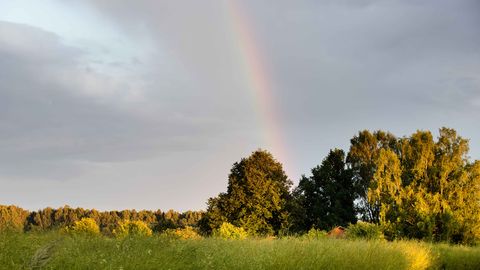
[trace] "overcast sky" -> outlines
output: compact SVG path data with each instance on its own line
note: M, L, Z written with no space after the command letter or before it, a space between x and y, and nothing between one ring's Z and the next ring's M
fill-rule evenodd
M421 128L436 132L442 126L455 128L463 137L471 139L471 159L480 159L480 1L410 0L295 1L263 0L237 1L236 5L243 13L271 86L271 104L276 112L276 125L283 138L284 157L264 133L266 128L258 109L258 98L244 80L249 68L238 50L241 40L232 23L232 6L223 0L127 1L14 1L0 0L0 204L14 204L33 210L48 206L57 207L65 205L102 209L204 209L207 198L226 190L227 177L232 164L258 148L268 149L285 164L289 176L296 184L301 174L306 174L324 158L330 148L340 147L348 151L349 139L361 129L388 130L399 136L408 135Z

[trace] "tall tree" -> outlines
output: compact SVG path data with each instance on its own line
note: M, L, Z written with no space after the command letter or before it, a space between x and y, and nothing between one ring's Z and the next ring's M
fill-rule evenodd
M387 233L392 237L398 236L403 237L466 243L472 243L478 240L480 235L480 163L476 161L472 163L468 159L468 141L457 135L455 129L441 128L439 134L438 141L434 142L430 132L418 131L407 138L402 138L399 143L401 147L397 153L387 149L382 149L375 162L375 172L369 186L368 193L369 205L379 208L379 222L387 228Z
M401 235L402 237L415 238L424 238L428 235L432 235L432 230L429 225L428 216L422 213L419 209L427 209L428 200L427 191L425 187L425 183L431 181L431 174L435 156L435 143L432 135L430 131L417 131L409 137L404 137L399 140L399 151L398 155L401 165L402 191L401 189L402 204L394 224L396 233L391 236Z
M308 177L303 176L294 192L295 199L298 207L302 207L303 211L296 211L302 215L297 218L297 227L306 230L313 227L321 229L329 229L336 225L345 225L356 222L354 206L354 189L352 181L351 171L346 169L345 158L345 154L342 150L336 149L330 151L328 155L323 161L321 165L312 169L312 176Z
M379 219L380 210L377 205L371 205L368 200L367 195L370 184L374 176L376 169L376 163L381 149L390 149L396 153L398 150L398 142L395 136L390 133L379 131L375 131L373 134L365 129L351 139L351 144L347 159L347 164L351 169L353 174L353 178L356 194L357 210L363 220L371 222L378 223Z
M389 149L381 149L376 162L376 169L367 194L369 204L379 210L379 222L384 225L387 232L392 235L396 234L395 225L391 222L397 220L400 212L399 210L402 206L402 185L400 161L395 153Z
M7 206L3 205L0 205L0 234L5 230L23 231L26 224L29 213L28 211L16 206L12 205Z
M232 223L233 225L245 228L251 234L260 234L264 235L277 233L281 229L286 227L288 219L287 202L290 197L289 190L292 184L285 174L281 164L275 160L269 152L261 150L257 150L248 157L234 164L229 175L227 193L220 193L218 197L209 199L207 211L201 223L202 229L207 232L219 227L221 223L226 221Z
M447 240L452 239L453 234L457 234L456 229L460 216L458 210L461 210L466 195L474 190L464 188L473 184L468 182L477 180L477 185L479 179L469 178L469 173L468 150L469 152L468 140L458 136L455 130L446 128L442 128L437 142L435 145L435 157L431 172L431 176L425 184L425 188L430 208L430 220L434 220L433 229L435 240ZM456 238L462 238L457 235ZM480 210L477 206L476 210Z

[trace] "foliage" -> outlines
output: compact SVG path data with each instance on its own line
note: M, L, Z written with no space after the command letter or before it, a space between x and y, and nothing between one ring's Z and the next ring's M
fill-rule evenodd
M296 206L302 208L302 210L297 210L294 215L297 223L293 225L296 230L305 231L313 227L325 230L337 226L343 226L356 221L354 206L354 190L350 170L346 170L345 159L345 154L341 149L331 150L320 166L312 169L312 176L307 178L303 176L294 192L294 200L297 201Z
M113 235L120 238L130 236L150 236L152 235L152 231L145 222L141 221L134 221L126 220L118 223L118 226L113 231Z
M346 232L347 238L352 239L378 240L382 240L385 238L384 237L381 226L371 223L359 221L355 224L351 224L347 227Z
M8 230L23 231L29 212L23 209L16 206L11 205L7 206L0 205L0 232Z
M392 223L393 221L398 219L399 214L399 210L402 206L402 186L400 162L395 153L389 149L381 149L376 164L377 168L367 193L367 197L370 204L379 210L379 220L385 230L388 231L390 236L394 237L396 232ZM364 223L360 223L360 227L366 224Z
M99 227L94 219L90 218L82 218L80 221L76 221L71 227L67 228L67 232L78 235L99 235L100 231Z
M426 244L410 241L389 242L385 241L339 240L326 238L310 240L291 238L272 240L264 240L256 238L239 241L226 241L214 238L207 238L197 241L181 241L156 234L151 237L117 239L113 238L80 236L74 238L68 237L59 243L54 253L50 256L43 269L204 269L345 269L389 269L393 270L424 269L428 263L430 269L480 269L480 247L471 247L453 246L442 244ZM33 232L21 234L17 233L0 234L0 268L13 270L26 268L37 251L57 240L60 234L53 232Z
M166 230L165 233L166 235L171 236L178 239L189 240L195 240L202 239L202 237L195 228L188 226L187 226L183 228L171 229Z
M376 131L372 133L364 129L351 139L351 144L349 152L347 156L347 165L352 169L352 179L355 190L357 205L357 210L364 221L378 223L380 210L378 204L371 204L368 199L367 196L370 186L376 170L376 163L381 149L390 149L395 152L398 148L398 140L393 134L382 131Z
M373 132L363 131L353 138L347 160L348 165L352 168L354 182L357 187L357 197L360 214L363 220L381 224L385 230L385 234L389 239L402 238L412 238L468 244L473 244L480 239L480 170L480 161L470 162L468 158L468 140L461 138L454 129L441 128L437 142L429 131L418 131L410 136L398 139L392 135L381 131Z
M8 206L0 205L0 231L7 229L19 231L42 231L59 229L72 226L75 222L85 218L92 218L99 224L101 232L106 235L113 235L113 231L122 220L140 221L144 222L150 227L159 232L171 228L181 228L187 226L197 226L199 221L203 215L203 211L187 211L182 213L172 210L164 212L159 210L155 211L144 210L140 211L133 210L111 211L100 212L94 209L73 208L66 206L55 209L49 207L36 211L31 212L15 206Z
M317 239L321 239L327 237L328 233L325 231L313 228L311 228L308 232L302 235L302 238L305 239L312 240Z
M262 150L257 150L248 157L233 165L229 177L227 193L220 193L218 197L209 199L207 212L204 219L201 223L202 230L207 233L211 233L215 229L219 228L224 222L228 222L236 226L245 228L250 235L269 235L274 234L287 226L288 220L287 202L290 198L289 189L291 185L291 181L286 176L281 164L275 160L271 154Z
M241 227L237 227L227 222L224 222L219 228L214 230L213 233L214 236L226 239L234 239L239 240L246 239L248 235L246 231L242 228Z

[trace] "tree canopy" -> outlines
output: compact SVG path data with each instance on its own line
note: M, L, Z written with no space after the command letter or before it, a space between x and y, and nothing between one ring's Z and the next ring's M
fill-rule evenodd
M208 199L208 208L202 224L203 229L209 232L220 227L224 222L228 222L236 226L244 228L248 233L256 235L266 235L278 233L282 229L287 227L288 216L287 205L290 195L290 188L292 183L286 175L280 163L274 159L272 155L268 152L263 150L257 150L248 157L243 159L239 162L234 163L228 178L228 185L226 193L220 193L217 197Z
M435 142L430 131L418 131L410 136L397 139L392 135L379 131L372 133L364 131L353 137L349 155L349 161L358 187L359 212L364 220L381 224L389 237L421 238L430 240L469 243L479 238L480 228L480 190L479 161L470 162L468 156L468 140L458 136L455 130L441 127L438 138Z
M304 209L296 216L294 227L299 230L306 231L313 227L319 229L328 230L337 225L345 225L356 222L356 218L354 208L354 188L352 180L351 170L346 168L345 158L345 154L343 150L336 149L330 151L328 155L323 161L321 165L312 169L312 174L310 177L302 176L298 186L293 192L297 207L299 206Z

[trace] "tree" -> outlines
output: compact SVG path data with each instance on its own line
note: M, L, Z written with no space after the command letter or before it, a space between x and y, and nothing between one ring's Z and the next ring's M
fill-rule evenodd
M379 222L379 218L380 210L377 205L371 205L368 200L367 195L370 184L374 176L376 169L376 159L377 161L381 149L390 149L396 153L398 150L398 142L395 136L390 133L381 131L375 131L373 134L365 129L351 139L351 144L347 159L347 165L351 168L353 176L353 180L356 194L357 210L363 220L370 222L377 223Z
M324 230L330 229L334 226L340 225L344 226L350 223L355 223L356 219L354 207L354 189L352 180L351 171L346 168L345 159L345 154L342 150L336 149L330 151L328 155L323 161L321 165L312 169L312 176L308 177L302 176L298 186L294 191L294 196L297 203L295 204L303 210L296 210L298 214L295 221L297 230L306 231L313 227Z
M431 195L427 187L427 183L433 181L432 170L435 159L435 143L432 135L430 131L417 131L410 136L400 139L399 144L400 145L399 158L401 163L402 177L402 190L401 195L403 203L397 219L394 223L397 231L401 236L411 238L432 238L434 230L429 216Z
M402 186L401 171L400 162L396 154L391 149L381 149L378 157L376 161L376 170L367 193L368 200L369 204L379 210L379 221L385 228L386 232L395 237L396 232L395 228L395 224L391 224L396 221L400 213L399 209L402 205L402 196L401 198Z
M399 147L396 153L389 149L381 149L374 163L374 173L368 188L368 199L369 205L379 210L379 221L387 230L387 236L427 239L437 241L446 241L469 244L473 243L480 238L480 163L476 161L472 163L468 159L468 141L457 135L455 129L441 128L438 139L435 143L429 131L418 131L407 138L399 139Z
M227 193L219 193L218 197L209 199L207 211L201 222L202 230L209 233L218 228L225 222L229 222L235 226L245 228L249 234L258 235L267 235L277 233L282 229L286 228L288 219L288 213L286 208L290 195L289 190L292 183L285 174L281 164L275 160L269 152L262 150L257 150L248 157L234 164L229 175Z
M466 244L478 242L480 239L480 161L476 161L473 163L466 164L466 176L457 184L463 188L463 194L456 195L458 203L453 208L457 222L456 222L453 233L453 241L456 242L466 243Z
M469 152L468 140L458 136L455 130L446 128L441 128L439 137L435 145L435 157L430 172L430 176L425 183L423 188L426 192L425 199L425 204L430 211L427 213L423 212L428 218L432 236L434 240L449 241L457 241L464 242L465 227L471 228L475 228L475 224L469 222L476 222L478 225L478 213L480 210L478 187L480 183L477 172L477 165L471 164L468 160L468 150Z
M5 230L23 231L26 224L29 213L28 211L16 206L12 205L6 206L0 204L0 233Z

